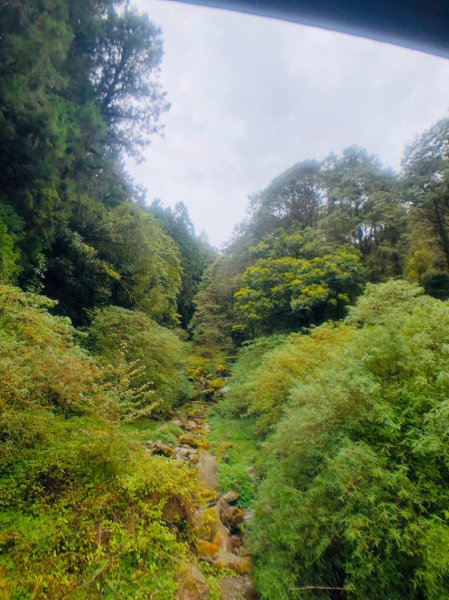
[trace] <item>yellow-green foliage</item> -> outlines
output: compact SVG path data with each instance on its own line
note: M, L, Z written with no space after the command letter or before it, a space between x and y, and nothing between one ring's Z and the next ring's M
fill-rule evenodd
M363 280L363 268L359 252L349 246L337 247L330 253L310 258L302 254L292 255L293 249L286 248L273 236L268 239L276 247L271 250L268 243L261 246L267 255L260 258L243 273L242 278L244 286L235 293L235 309L239 321L238 328L242 328L251 334L270 333L274 331L296 330L299 326L319 323L328 318L341 318L344 314L344 308L360 293ZM280 230L277 236L286 237L285 231ZM287 246L291 243L289 235ZM275 252L285 253L280 255Z
M261 472L265 475L259 488L255 519L251 527L251 544L255 555L256 573L263 599L327 598L329 586L346 590L349 598L399 600L405 598L439 600L449 597L449 555L447 541L449 534L449 457L447 441L449 437L449 304L424 295L418 287L399 281L369 287L342 326L324 325L307 336L293 335L263 358L261 367L247 378L250 383L243 406L255 416L263 433L271 432L264 444Z
M175 332L162 327L143 313L112 306L94 311L91 325L88 330L88 345L96 353L100 355L113 366L117 366L123 358L130 364L137 362L141 370L135 381L137 386L147 383L153 392L154 413L165 413L178 402L187 399L192 391L187 379L187 352L186 345Z
M166 458L150 456L121 432L122 398L124 391L119 380L114 386L104 379L105 369L76 344L76 333L67 320L53 316L47 311L54 303L45 298L26 294L14 287L0 286L0 597L16 599L39 598L156 598L170 600L175 594L174 574L192 536L196 483L192 470Z
M292 334L288 336L274 336L270 338L262 338L250 344L243 352L233 371L230 390L224 405L233 414L257 416L256 430L259 435L266 436L281 418L293 389L309 375L310 371L316 368L333 353L337 352L348 335L347 328L342 325L317 328L311 331L310 335Z

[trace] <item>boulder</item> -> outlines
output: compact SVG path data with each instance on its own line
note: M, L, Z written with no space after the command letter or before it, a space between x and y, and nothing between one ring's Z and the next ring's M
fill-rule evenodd
M149 440L144 443L146 447L152 454L165 456L171 458L175 458L176 454L175 450L169 446L158 440L156 442Z
M201 540L205 540L214 544L220 549L231 553L233 547L231 539L228 531L225 527L220 519L218 507L214 506L200 511L199 516L198 536Z
M244 518L244 511L240 508L235 506L231 506L225 502L220 502L219 506L221 519L224 524L231 529L236 529L243 522Z
M219 551L219 547L216 543L205 540L198 540L196 543L197 552L200 559L213 563Z
M179 437L180 444L187 445L193 448L204 448L208 446L208 442L197 437L190 433L186 432Z
M178 600L209 600L210 596L210 591L206 579L196 565L192 564L183 564L177 572L176 579L179 585L179 590L177 596Z
M230 552L220 550L214 562L215 567L219 569L228 569L232 570L241 575L249 574L252 569L252 564L250 556L239 556Z
M234 504L239 498L240 496L239 492L236 491L231 489L221 496L220 500L224 501L225 502L230 505Z

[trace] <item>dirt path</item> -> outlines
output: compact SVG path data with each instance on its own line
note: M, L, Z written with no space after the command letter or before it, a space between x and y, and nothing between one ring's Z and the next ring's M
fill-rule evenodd
M199 482L202 487L203 502L198 508L198 533L197 552L198 558L212 564L219 570L224 569L235 572L234 576L228 575L218 580L221 592L222 600L256 600L258 597L251 578L252 567L251 558L244 545L242 526L246 512L237 506L239 495L235 490L224 490L221 496L217 477L218 463L216 457L208 451L209 444L207 440L208 427L207 420L208 405L200 402L194 402L186 414L176 414L172 422L184 431L179 437L178 445L173 449L159 442L148 443L149 450L189 463L197 468ZM190 590L184 595L180 592L179 600L207 600L208 596L203 590L198 592Z

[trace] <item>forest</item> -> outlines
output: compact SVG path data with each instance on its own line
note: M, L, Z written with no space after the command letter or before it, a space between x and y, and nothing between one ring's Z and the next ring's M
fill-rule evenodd
M162 31L151 19L120 0L17 0L0 6L0 598L16 600L122 598L165 600L414 599L449 600L449 119L445 116L404 148L401 170L386 169L369 151L356 145L322 159L298 162L250 197L248 213L222 252L197 235L183 201L171 208L146 196L125 171L125 157L143 158L142 152L163 129L163 116L171 107L159 80L163 53Z

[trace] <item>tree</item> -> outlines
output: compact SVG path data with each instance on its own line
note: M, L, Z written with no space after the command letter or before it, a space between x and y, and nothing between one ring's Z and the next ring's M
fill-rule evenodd
M432 289L437 296L449 297L449 117L440 121L414 141L406 150L402 165L403 170L405 195L410 205L409 234L410 238L410 249L408 254L407 273L412 279L425 285L426 289Z
M103 22L98 41L95 47L91 72L91 78L94 89L95 102L108 127L107 145L112 149L125 152L138 157L141 151L149 142L152 135L161 131L160 117L163 112L169 109L169 104L158 80L160 63L162 58L162 47L161 30L152 23L146 15L139 15L136 11L127 8L122 12L117 12L111 8Z
M341 318L344 314L344 307L353 300L361 290L363 279L363 270L359 252L349 246L328 248L323 244L318 252L319 238L314 233L289 235L283 230L279 230L276 235L268 236L255 250L260 254L263 249L263 257L258 258L242 275L243 287L235 293L236 304L235 308L239 326L252 335L266 334L275 331L286 331L320 322L328 318ZM316 237L312 244L310 237Z
M151 204L149 211L154 215L162 228L175 242L179 249L182 272L181 279L181 289L178 297L177 304L181 327L186 329L195 311L194 298L198 291L201 280L207 266L213 259L215 252L209 244L196 235L186 207L183 203L177 203L174 210L164 207L160 201L156 200Z
M331 155L323 162L322 173L325 201L320 222L320 229L328 240L339 243L350 243L360 250L373 280L381 280L401 273L404 235L406 224L406 209L400 196L396 176L392 171L382 168L380 161L365 150L357 147L351 147L344 150L341 156Z
M250 198L250 208L251 220L250 229L256 237L260 237L280 227L297 229L301 227L316 227L319 217L323 200L323 191L320 178L320 163L313 161L304 161L296 164L276 178L271 183L266 189Z

